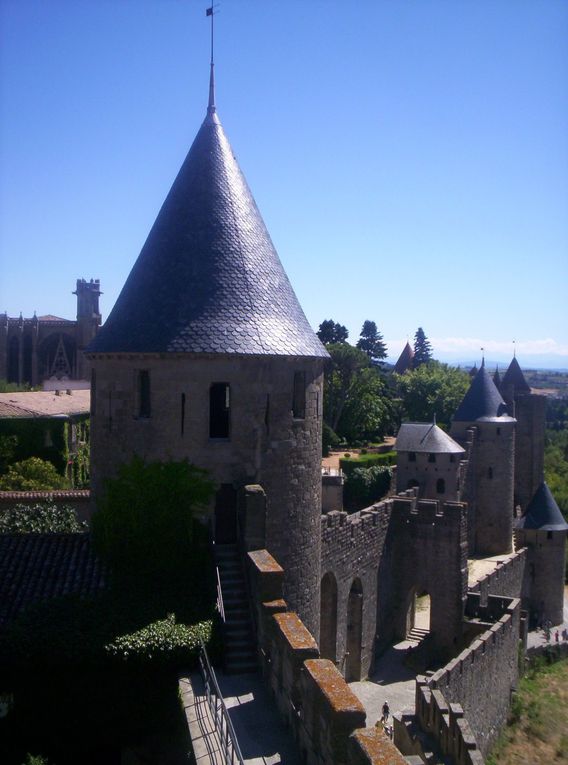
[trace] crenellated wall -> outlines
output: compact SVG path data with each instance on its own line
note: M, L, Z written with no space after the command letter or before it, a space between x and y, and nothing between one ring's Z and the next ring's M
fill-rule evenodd
M511 692L516 688L519 674L518 658L520 614L520 599L502 598L489 595L486 606L477 605L474 598L468 598L468 611L477 613L480 623L495 621L471 645L428 679L427 684L430 689L441 691L446 702L461 705L482 754L486 755L506 722L511 698Z
M271 690L280 713L292 732L305 762L310 765L407 765L406 760L383 733L375 729L365 729L366 712L331 660L321 659L316 641L295 612L288 611L287 604L282 598L283 569L266 550L248 552L247 573L256 626L260 665L267 685Z
M527 558L527 548L521 548L504 561L497 564L496 568L477 582L471 585L470 592L480 593L482 604L486 604L489 595L497 595L512 598L521 598L522 588Z

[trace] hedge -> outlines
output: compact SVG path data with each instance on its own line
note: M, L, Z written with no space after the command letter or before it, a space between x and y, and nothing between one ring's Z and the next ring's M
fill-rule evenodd
M351 475L354 470L360 468L369 468L375 466L392 466L396 464L397 453L393 451L381 453L372 453L362 454L355 457L344 458L340 459L340 467L346 476Z

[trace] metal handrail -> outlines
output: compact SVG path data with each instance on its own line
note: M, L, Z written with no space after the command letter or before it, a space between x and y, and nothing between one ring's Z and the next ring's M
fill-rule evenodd
M224 606L220 576L219 568L216 564L215 568L216 572L217 586L217 609L224 625L226 621Z
M215 730L218 732L221 749L227 765L244 765L244 761L232 723L225 704L213 669L210 663L204 643L200 637L200 646L199 661L201 672L204 682L207 702L213 718Z

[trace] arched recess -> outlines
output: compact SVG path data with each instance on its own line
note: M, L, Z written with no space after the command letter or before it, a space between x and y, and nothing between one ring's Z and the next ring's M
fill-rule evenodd
M348 598L347 615L346 657L345 666L345 681L350 682L360 680L361 676L362 623L363 609L363 593L362 584L359 578L353 581Z
M75 339L64 333L53 333L44 339L39 346L38 353L41 378L46 378L55 377L59 379L64 377L71 378L74 374L76 355L76 348Z
M23 382L31 384L33 383L32 376L32 355L33 351L32 344L32 337L28 334L24 336L23 343Z
M324 575L321 581L320 616L320 651L321 657L336 662L337 640L337 584L336 579L333 573L329 572Z

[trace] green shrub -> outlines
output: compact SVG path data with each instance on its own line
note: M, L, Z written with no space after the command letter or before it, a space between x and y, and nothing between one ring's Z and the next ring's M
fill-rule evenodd
M391 451L379 454L375 453L362 453L358 456L345 455L345 458L340 460L340 467L346 476L351 475L354 470L361 468L368 468L374 466L391 466L396 464L396 452Z
M53 464L37 457L31 457L25 460L10 465L5 474L0 479L0 490L9 491L46 491L67 488L67 481L57 471Z
M86 523L79 521L73 508L68 506L58 506L48 503L40 503L30 506L20 504L8 509L0 509L0 534L50 533L76 533L86 531L88 527Z
M206 472L185 461L161 463L146 463L136 456L131 463L120 466L117 478L107 481L102 502L92 521L93 536L97 550L110 564L114 571L159 580L176 578L195 552L193 541L196 525L193 519L193 510L206 506L213 492L213 485Z
M322 452L323 456L328 456L330 451L339 448L340 444L340 439L328 424L324 422L322 430Z
M346 478L344 490L344 505L347 510L354 511L364 508L379 500L387 494L390 486L392 475L392 468L384 465L376 465L368 468L360 467L353 470Z
M108 655L123 661L143 663L156 661L180 664L193 663L197 655L199 647L199 639L206 643L210 640L212 631L212 621L206 621L190 626L176 623L175 614L168 614L164 620L157 621L143 628L132 633L120 636L114 641L104 647Z

